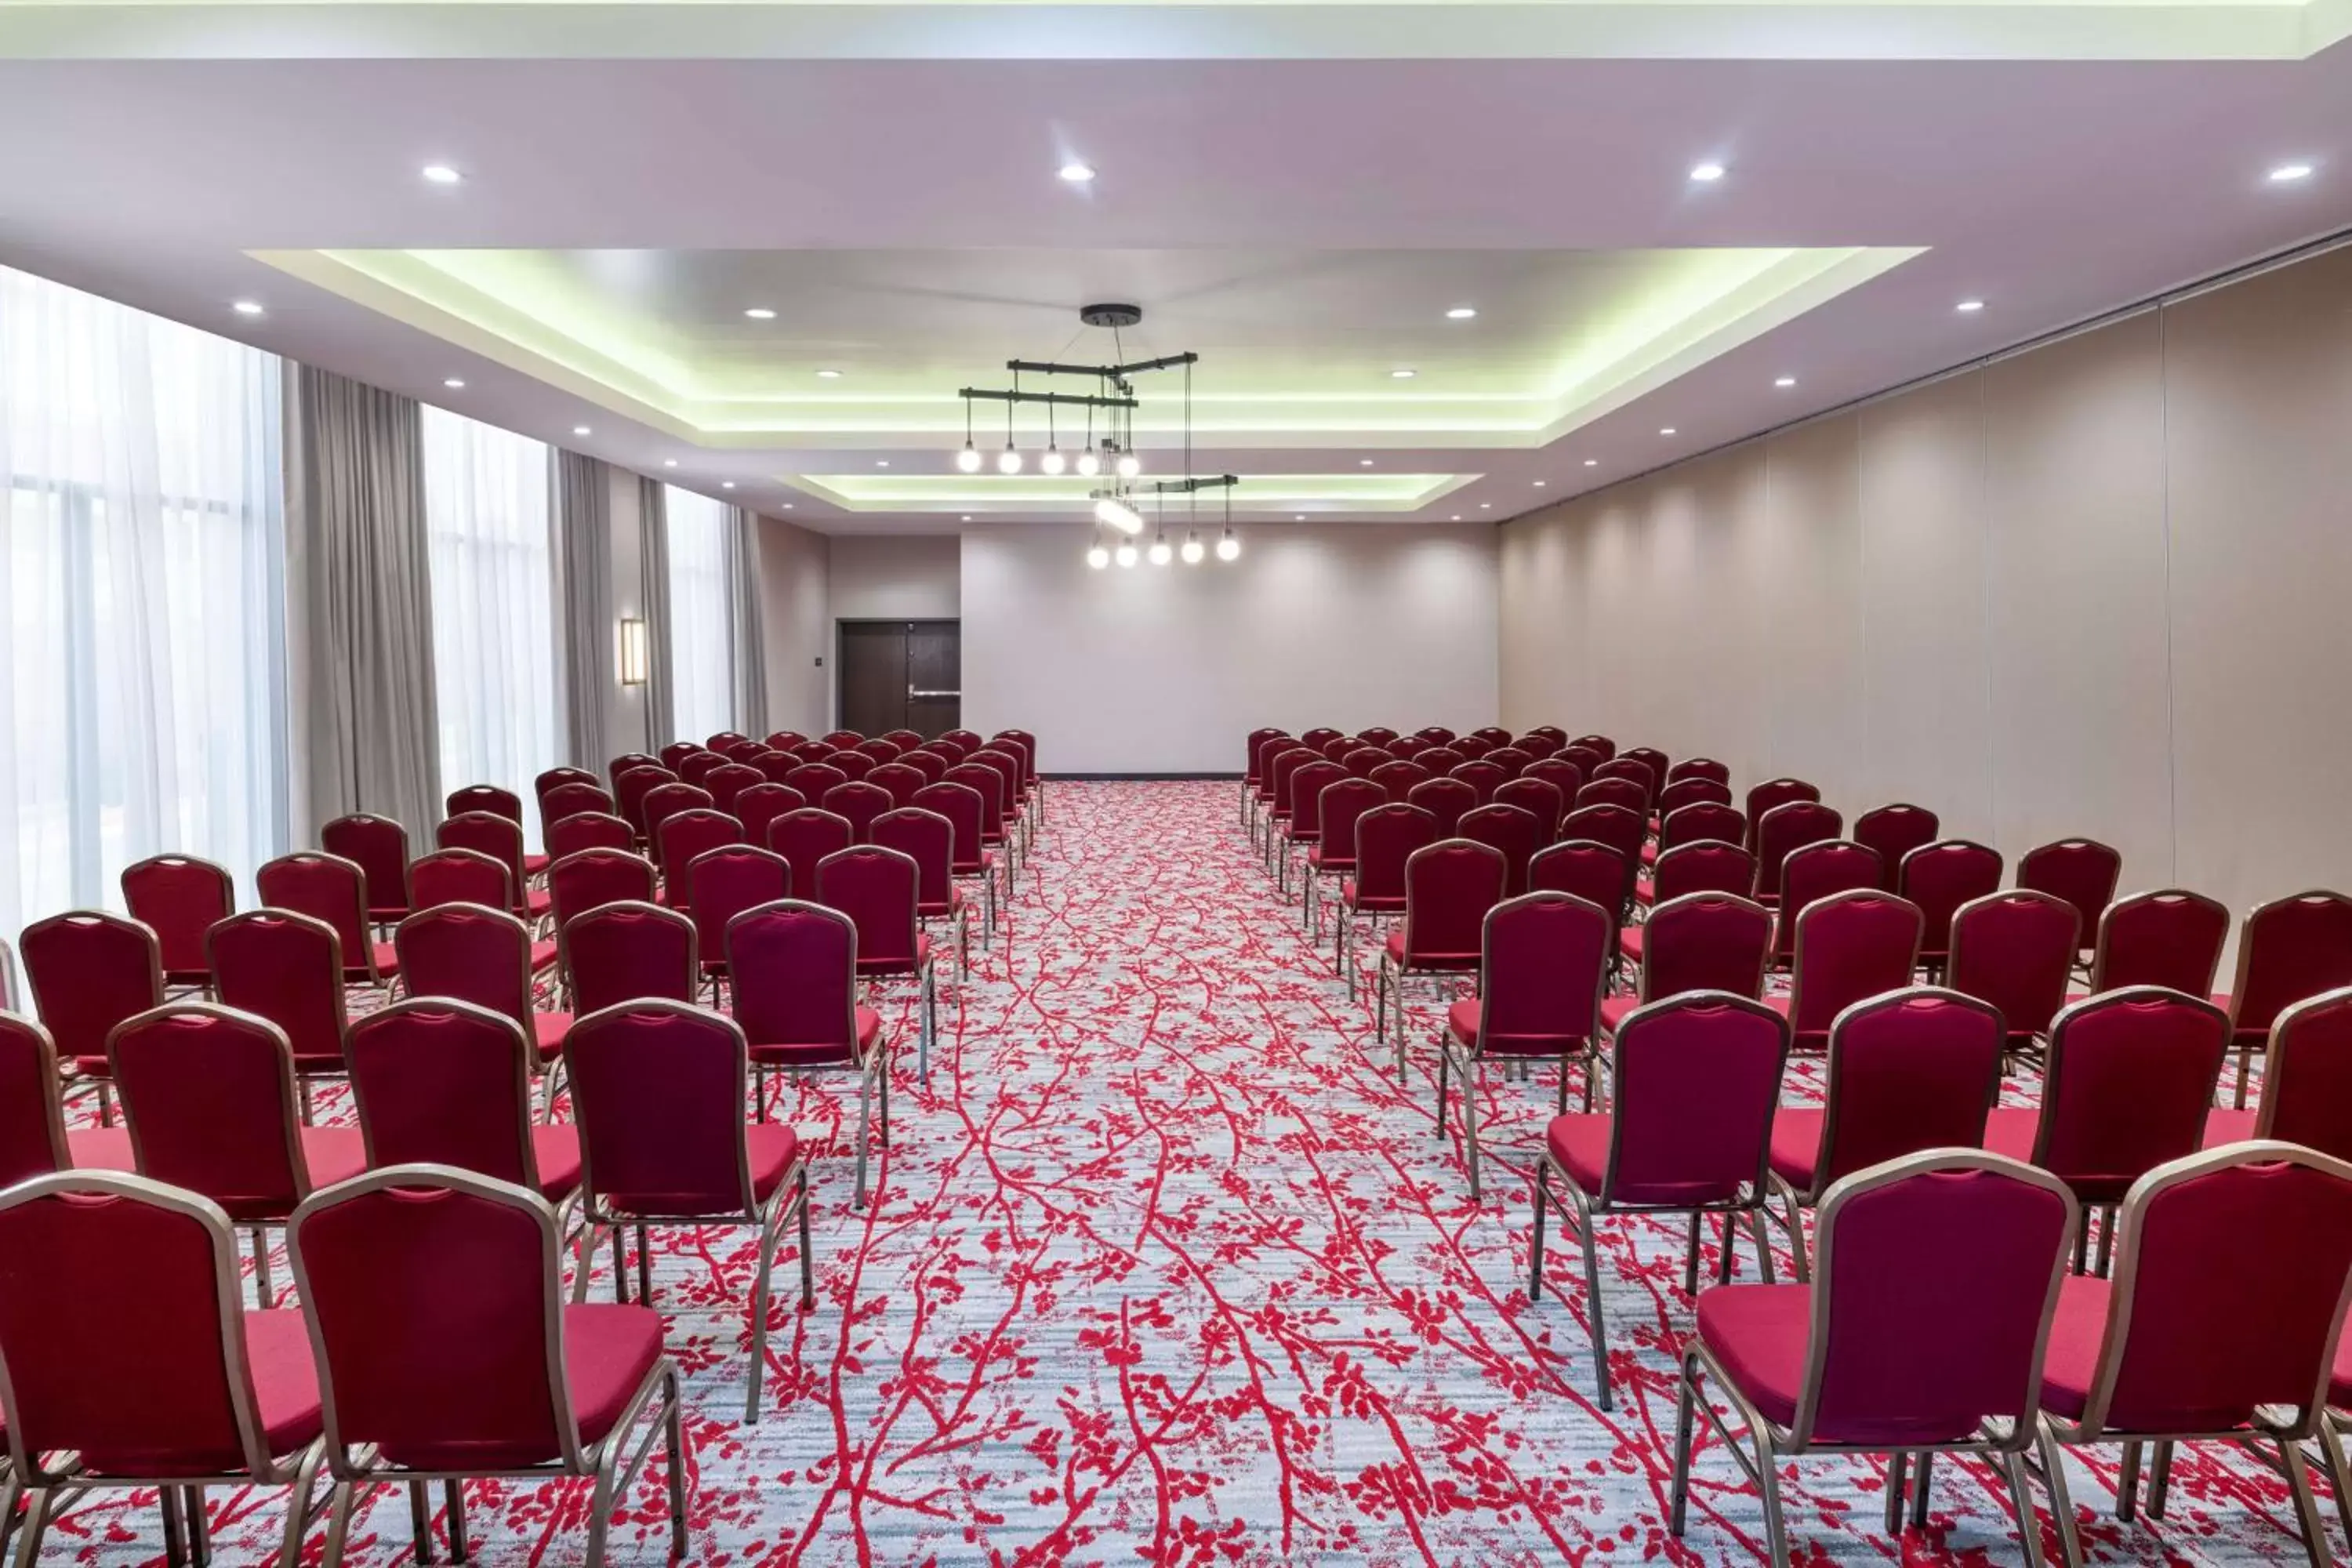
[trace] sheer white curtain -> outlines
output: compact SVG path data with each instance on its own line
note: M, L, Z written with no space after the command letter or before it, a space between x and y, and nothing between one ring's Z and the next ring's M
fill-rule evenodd
M735 727L732 615L732 509L701 495L669 486L667 500L670 604L669 610L674 725L677 739L699 742L715 733Z
M0 489L7 503L0 548L0 934L66 908L121 905L118 874L129 863L165 849L200 855L228 866L251 899L250 871L287 846L280 365L274 356L15 270L0 268Z
M428 405L422 413L434 637L435 691L440 726L440 771L445 789L490 783L513 791L522 799L527 840L537 848L540 833L533 781L555 762L559 717L555 689L550 451L545 444Z

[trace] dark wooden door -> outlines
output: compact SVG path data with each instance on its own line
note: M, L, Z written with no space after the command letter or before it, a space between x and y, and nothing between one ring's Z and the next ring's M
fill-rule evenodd
M839 623L838 708L840 726L873 737L903 727L930 738L959 726L961 712L960 623L953 621L844 621Z

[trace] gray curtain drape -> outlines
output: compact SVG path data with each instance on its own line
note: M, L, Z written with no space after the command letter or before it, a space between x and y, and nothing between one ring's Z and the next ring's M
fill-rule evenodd
M309 366L292 366L286 400L289 553L299 554L299 570L289 574L303 630L301 703L309 827L356 810L393 817L407 828L413 851L430 847L442 808L421 413L415 401Z
M730 508L730 610L734 689L735 725L755 739L763 736L769 730L762 612L759 516L746 508Z
M639 476L641 597L647 633L649 676L646 689L648 751L656 751L675 740L674 689L671 666L670 619L666 486L661 481Z
M556 663L564 683L565 756L572 764L601 772L610 756L605 726L606 701L614 685L616 634L611 567L611 470L604 461L572 452L555 449L557 603L562 628Z

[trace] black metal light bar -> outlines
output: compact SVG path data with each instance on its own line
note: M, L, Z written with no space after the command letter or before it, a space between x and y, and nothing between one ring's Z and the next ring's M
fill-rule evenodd
M1188 494L1203 490L1234 488L1239 483L1237 475L1223 475L1190 478L1181 480L1150 482L1148 489L1161 493Z
M969 388L961 389L957 395L967 400L1002 401L1010 404L1047 404L1099 407L1134 408L1139 406L1138 400L1130 396L1126 397L1023 391L987 390Z
M1130 374L1179 367L1198 363L1200 356L1194 351L1148 361L1112 365L1073 365L1049 362L1007 361L1006 369L1017 373L1083 376L1102 379L1123 380Z

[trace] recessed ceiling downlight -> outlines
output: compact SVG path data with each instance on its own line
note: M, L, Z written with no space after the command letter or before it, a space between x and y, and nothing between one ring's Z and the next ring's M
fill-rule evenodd
M1096 180L1097 173L1093 167L1080 161L1073 160L1063 163L1057 171L1058 177L1066 183L1083 185Z
M247 300L240 300L233 302L232 309L236 314L248 317L259 317L265 313L264 308L259 302Z
M1689 180L1697 183L1714 183L1723 178L1726 173L1725 166L1718 163L1709 161L1697 163L1689 171Z
M2315 166L2307 162L2298 161L2281 164L2272 169L2267 175L2269 182L2274 184L2294 184L2309 178L2315 171Z
M434 163L424 165L420 172L422 177L428 183L446 185L454 185L462 182L464 175L453 166L446 163Z

